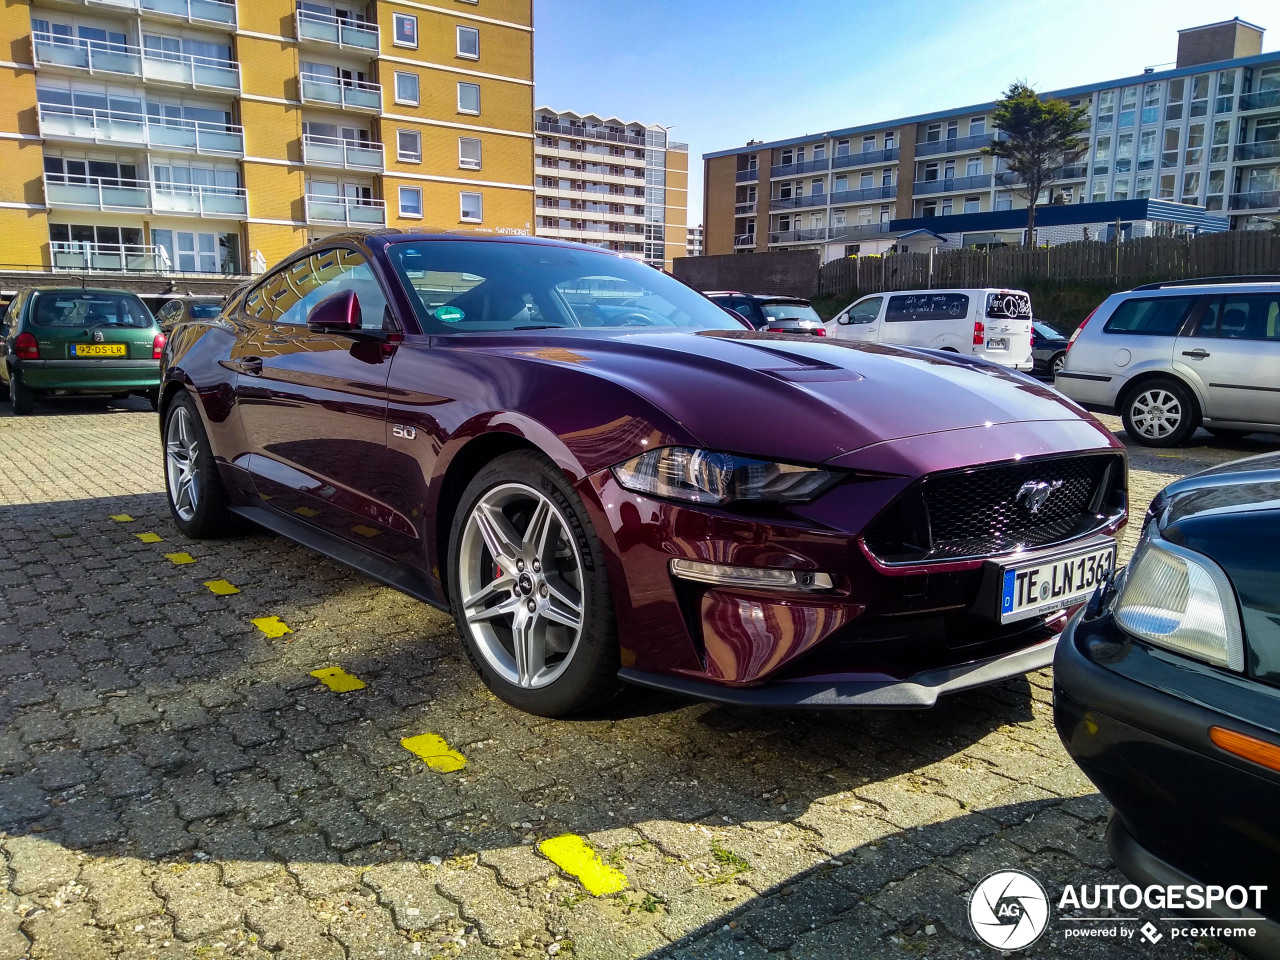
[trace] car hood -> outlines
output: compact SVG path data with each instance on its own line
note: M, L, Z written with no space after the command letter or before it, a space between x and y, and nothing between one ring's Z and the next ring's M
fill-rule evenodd
M1215 515L1280 509L1280 453L1268 453L1216 466L1172 483L1165 488L1152 503L1151 512L1162 530L1192 519Z
M1091 419L1080 408L1053 390L996 365L935 351L814 338L810 336L739 331L603 334L584 330L501 338L489 348L533 362L560 364L625 387L657 406L705 446L734 453L820 463L884 441L997 424ZM1113 446L1111 435L1097 424L1097 447Z

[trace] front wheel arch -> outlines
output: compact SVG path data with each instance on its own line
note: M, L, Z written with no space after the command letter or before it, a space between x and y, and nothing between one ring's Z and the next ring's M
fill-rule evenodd
M1196 408L1192 411L1197 421L1203 417L1203 401L1198 391L1184 378L1172 372L1154 370L1139 375L1126 383L1117 397L1114 413L1120 416L1136 391L1155 381L1173 381L1186 390Z

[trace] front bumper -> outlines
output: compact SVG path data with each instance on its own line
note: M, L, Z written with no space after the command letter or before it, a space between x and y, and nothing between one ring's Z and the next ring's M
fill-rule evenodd
M1112 856L1123 870L1138 882L1166 868L1206 885L1267 885L1261 912L1270 923L1280 922L1280 823L1274 815L1280 800L1280 774L1221 751L1209 738L1209 728L1216 725L1275 742L1280 714L1280 691L1138 643L1123 633L1109 616L1087 621L1078 616L1071 621L1059 640L1054 666L1054 721L1068 753L1113 805L1118 826L1113 827Z
M117 359L113 358L48 360L19 360L11 358L10 363L14 372L20 376L24 385L35 390L64 390L90 392L106 392L156 389L160 383L160 361L156 359Z

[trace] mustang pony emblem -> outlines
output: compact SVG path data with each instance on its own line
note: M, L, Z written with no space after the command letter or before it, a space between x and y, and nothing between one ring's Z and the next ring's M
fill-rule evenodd
M1024 505L1030 514L1034 516L1040 511L1054 491L1063 486L1064 481L1056 480L1051 482L1043 481L1027 481L1020 488L1015 497L1015 502L1025 501Z

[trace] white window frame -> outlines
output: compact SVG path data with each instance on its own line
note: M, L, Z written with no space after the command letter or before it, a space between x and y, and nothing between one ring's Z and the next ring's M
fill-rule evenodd
M398 204L399 216L403 218L422 219L424 215L423 198L423 191L421 187L402 185L398 189ZM406 211L405 199L417 195L417 212Z
M464 191L460 193L460 222L469 223L483 223L483 195L478 192ZM464 205L466 197L474 197L477 201L479 212L479 217L467 217Z
M466 81L459 81L457 93L457 113L462 114L476 116L480 115L482 106L480 84ZM463 108L461 95L463 86L476 88L477 95L477 101L481 106L474 110Z
M469 26L460 25L456 25L456 56L463 59L474 60L478 61L480 58L480 36L478 28ZM463 44L462 40L465 31L475 36L475 54L463 52Z
M397 161L411 163L422 163L422 140L421 131L410 128L397 128L396 135ZM417 143L416 151L404 149L401 138L406 135L412 137Z
M393 80L393 99L396 104L419 106L421 102L420 87L420 76L415 72L395 70ZM402 77L411 78L417 95L413 99L403 98L400 91L400 81Z
M459 169L478 170L482 169L483 150L481 138L473 137L459 137ZM464 144L474 143L476 156L474 159L465 156L463 150Z
M418 23L417 16L398 12L394 12L393 17L393 45L413 49L417 49L419 45ZM402 23L412 24L412 42L400 39L400 27Z

